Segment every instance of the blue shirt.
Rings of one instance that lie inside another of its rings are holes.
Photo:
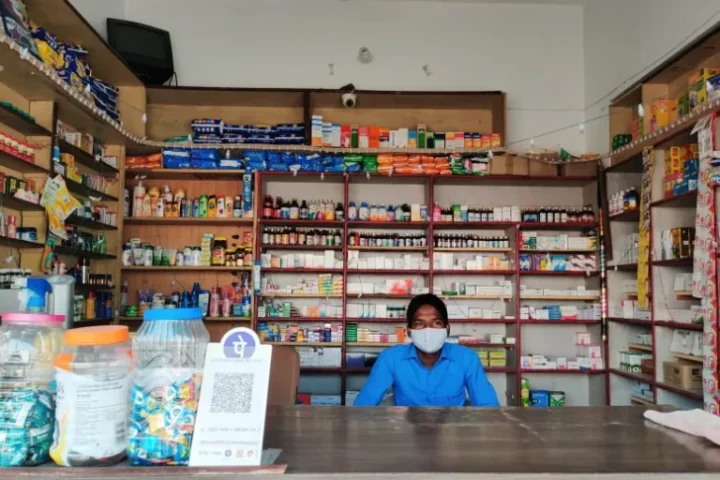
[[[425,406],[440,407],[463,406],[466,400],[466,389],[472,406],[498,407],[499,403],[494,388],[489,382],[476,352],[462,345],[444,343],[440,357],[431,369],[426,368],[418,357],[415,346],[411,344],[391,347],[381,353],[372,369],[368,380],[354,402],[354,406],[375,406],[379,404],[388,388],[392,386],[396,406]]]

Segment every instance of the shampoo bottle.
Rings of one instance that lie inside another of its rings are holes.
[[[138,217],[142,216],[143,204],[143,200],[147,191],[142,183],[142,181],[138,176],[138,181],[137,185],[133,188],[133,216]]]

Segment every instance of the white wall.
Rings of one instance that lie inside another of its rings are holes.
[[[70,0],[70,2],[85,18],[92,27],[100,33],[103,38],[107,37],[106,18],[124,18],[124,0]]]
[[[124,0],[124,18],[170,30],[176,67],[181,85],[213,86],[337,88],[351,82],[363,89],[443,90],[502,90],[508,93],[508,142],[535,137],[537,146],[557,147],[558,143],[573,151],[584,151],[584,136],[576,129],[541,138],[542,133],[582,121],[584,116],[582,6],[477,4],[376,0],[203,0],[201,9],[196,0]],[[92,0],[73,0],[82,13],[96,17],[101,10]],[[369,46],[375,57],[371,65],[362,65],[355,58],[361,46]],[[328,63],[334,63],[335,76],[329,76]],[[427,77],[422,69],[426,63],[433,74]]]
[[[588,109],[587,114],[588,119],[607,114],[607,106],[610,100],[635,82],[622,83],[648,65],[645,73],[661,62],[653,63],[679,44],[687,44],[689,35],[694,38],[720,20],[720,0],[586,0],[584,16],[585,101],[588,106],[605,96],[619,85],[624,85],[598,104]],[[609,150],[609,119],[603,118],[586,124],[587,150],[603,154]],[[635,81],[643,76],[636,75]],[[693,33],[704,24],[703,28]]]

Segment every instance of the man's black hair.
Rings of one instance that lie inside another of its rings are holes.
[[[448,314],[446,306],[442,300],[437,296],[433,294],[423,294],[416,296],[412,299],[407,308],[407,324],[408,328],[412,328],[412,323],[414,316],[420,307],[427,305],[429,305],[435,308],[439,314],[445,327],[448,325]]]

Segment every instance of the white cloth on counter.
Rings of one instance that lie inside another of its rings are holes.
[[[719,417],[700,409],[694,409],[686,411],[677,411],[665,413],[652,410],[648,410],[644,412],[644,417],[649,420],[663,426],[677,430],[692,435],[705,438],[720,447],[720,417]]]

